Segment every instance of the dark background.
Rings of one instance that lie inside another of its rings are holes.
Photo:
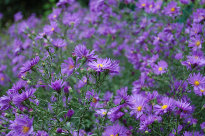
[[[13,19],[14,14],[20,11],[22,12],[25,18],[29,16],[33,13],[37,13],[35,14],[39,17],[44,17],[51,13],[53,7],[55,7],[56,3],[60,0],[0,0],[0,12],[3,13],[3,19],[1,20],[4,25],[7,24],[9,24],[13,22],[14,18]],[[89,0],[76,0],[81,3],[82,6],[88,6]]]

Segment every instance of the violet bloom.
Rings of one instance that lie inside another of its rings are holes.
[[[205,84],[205,79],[200,73],[196,74],[195,73],[191,75],[190,75],[188,79],[188,83],[192,85],[194,87],[194,91],[195,90],[199,89],[200,86]]]
[[[22,19],[23,17],[22,13],[20,12],[19,12],[15,14],[14,17],[15,22],[16,22]]]
[[[64,116],[66,119],[66,117],[71,118],[73,116],[74,112],[75,111],[71,109],[69,110],[68,111]]]
[[[127,136],[129,134],[129,130],[123,126],[122,126],[117,123],[116,123],[112,126],[108,126],[106,127],[104,132],[103,132],[102,136]]]
[[[13,97],[13,101],[12,99],[14,105],[15,104],[17,106],[21,107],[23,102],[27,100],[32,100],[28,98],[34,97],[33,93],[34,94],[36,90],[37,89],[32,88],[27,91],[20,93],[22,94],[17,94],[14,96]]]
[[[160,61],[159,61],[157,65],[155,65],[153,69],[155,74],[159,75],[165,73],[168,66],[166,62],[162,60]]]
[[[39,130],[36,134],[36,136],[49,136],[47,132],[45,131]]]
[[[196,9],[196,12],[193,13],[193,20],[195,23],[199,23],[205,19],[205,9]]]
[[[40,58],[39,57],[38,55],[37,57],[36,57],[29,61],[24,64],[23,67],[20,68],[20,72],[19,75],[20,77],[25,73],[29,71],[38,63]]]
[[[191,104],[185,101],[179,100],[181,101],[177,100],[179,101],[176,101],[176,107],[178,107],[180,111],[184,112],[185,113],[190,113],[192,110],[192,106],[190,105]]]
[[[88,66],[92,69],[98,72],[102,72],[106,70],[107,70],[111,73],[119,73],[119,63],[110,59],[106,58],[107,59],[98,58],[97,61],[93,61],[88,63]]]
[[[195,36],[197,37],[191,37],[190,41],[189,42],[189,47],[191,47],[193,51],[197,51],[195,50],[200,49],[202,48],[202,44],[203,42],[199,36]]]
[[[11,121],[11,123],[9,127],[10,131],[11,130],[7,135],[7,136],[11,136],[15,135],[20,136],[30,136],[28,135],[32,134],[33,130],[33,125],[32,127],[33,121],[33,119],[31,119],[26,115],[19,115],[18,117],[17,115],[14,121]]]
[[[77,26],[80,22],[79,14],[78,13],[74,13],[72,14],[68,13],[64,15],[63,18],[63,24],[70,26]]]
[[[141,120],[140,125],[140,126],[139,130],[143,130],[143,131],[147,130],[149,125],[150,125],[155,121],[161,122],[160,121],[163,119],[159,116],[155,115],[148,115],[147,118],[146,116],[144,120]]]
[[[52,35],[54,31],[55,33],[58,27],[58,24],[55,22],[51,22],[50,25],[45,25],[45,27],[43,29],[44,33],[48,35]]]
[[[54,39],[52,42],[52,44],[56,47],[61,48],[66,46],[66,44],[65,40],[58,38],[59,39]]]
[[[3,17],[3,14],[1,12],[0,15],[0,21]]]
[[[48,16],[49,20],[56,20],[60,14],[61,13],[61,9],[59,8],[55,9],[53,9],[53,12]]]
[[[127,104],[128,99],[127,90],[128,92],[128,87],[123,87],[125,88],[122,88],[118,90],[117,91],[117,95],[115,96],[114,103],[116,105],[120,104],[123,99]]]
[[[163,97],[161,101],[161,105],[154,105],[154,110],[156,114],[157,115],[167,113],[169,111],[173,110],[175,107],[175,102],[172,98],[164,97]]]
[[[10,107],[11,98],[9,96],[5,96],[5,95],[1,97],[0,98],[0,111],[3,111],[9,109]]]
[[[172,2],[168,3],[167,7],[164,8],[164,13],[169,16],[176,16],[180,14],[180,7],[178,7],[177,2],[174,1],[170,1]]]
[[[59,79],[60,80],[57,80],[53,82],[51,82],[51,85],[49,85],[52,89],[58,92],[59,92],[64,85],[64,84],[63,80]]]
[[[69,57],[67,60],[64,60],[64,63],[61,64],[61,73],[63,74],[67,74],[65,75],[70,76],[73,72],[75,68],[75,65],[73,59]]]
[[[198,89],[194,89],[194,93],[197,95],[201,96],[205,96],[205,84],[201,85]]]
[[[87,49],[85,45],[77,45],[75,48],[74,53],[76,56],[78,61],[78,59],[83,59],[84,58],[89,62],[90,62],[96,59],[97,57],[95,54],[94,50],[90,52],[91,51]]]
[[[137,94],[133,95],[132,95],[128,101],[129,101],[128,103],[130,106],[131,111],[130,114],[135,116],[137,119],[143,115],[144,111],[146,111],[148,105],[147,104],[148,102],[146,98],[141,95]]]

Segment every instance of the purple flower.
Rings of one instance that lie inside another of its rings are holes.
[[[97,61],[93,61],[88,63],[88,66],[92,69],[98,72],[102,72],[106,70],[107,70],[111,73],[119,73],[119,63],[116,61],[112,61],[112,60],[107,58],[105,59],[98,58]]]
[[[0,98],[0,111],[2,111],[7,110],[10,106],[11,98],[9,96],[5,96],[5,95],[1,97]]]
[[[196,74],[195,73],[191,75],[190,75],[188,79],[188,83],[192,85],[194,88],[194,90],[199,89],[200,86],[204,84],[205,84],[205,79],[200,73]]]
[[[87,49],[85,45],[79,45],[75,47],[74,53],[77,57],[77,61],[79,59],[85,58],[88,62],[90,62],[96,59],[97,57],[94,52],[94,50],[90,52],[91,51]]]
[[[205,122],[202,122],[200,125],[201,129],[204,130],[205,128]]]
[[[15,14],[14,17],[15,22],[16,22],[22,19],[23,17],[22,13],[20,12],[19,12]]]
[[[179,100],[181,101],[177,100],[179,101],[176,101],[176,107],[180,108],[178,109],[185,113],[190,113],[192,110],[192,106],[190,105],[191,104],[185,101]]]
[[[127,136],[129,133],[128,129],[123,126],[122,126],[117,123],[116,123],[112,126],[107,126],[104,132],[103,132],[102,136]]]
[[[20,77],[25,73],[32,69],[39,61],[40,57],[39,59],[39,56],[36,57],[29,61],[24,64],[23,67],[20,68],[20,72],[19,75]]]
[[[56,32],[58,28],[58,24],[55,22],[51,22],[50,25],[46,25],[43,29],[44,33],[48,35],[52,35],[54,31],[55,32]]]
[[[117,91],[117,95],[115,96],[114,103],[116,105],[120,104],[123,99],[126,103],[128,101],[128,97],[127,93],[128,89],[129,88],[125,87],[123,88],[122,88],[118,90]]]
[[[32,88],[27,91],[23,92],[20,94],[16,94],[13,98],[13,100],[12,100],[15,105],[18,106],[22,106],[22,103],[27,100],[29,99],[30,100],[29,98],[33,97],[34,92],[35,94],[36,89]]]
[[[160,61],[159,61],[157,65],[155,65],[153,69],[155,74],[159,75],[165,73],[168,66],[166,62],[162,60]]]
[[[61,9],[59,8],[55,9],[54,9],[52,13],[48,16],[49,20],[56,20],[59,15],[60,15],[61,11]]]
[[[196,94],[200,96],[205,96],[205,84],[201,85],[200,85],[198,89],[194,89],[195,94]]]
[[[33,130],[33,125],[32,127],[33,121],[33,119],[31,119],[26,115],[21,115],[17,116],[16,114],[16,117],[14,121],[11,121],[11,123],[9,127],[10,131],[11,130],[7,135],[8,136],[18,135],[19,136],[30,136],[28,135],[32,134]]]
[[[128,101],[129,101],[128,103],[130,106],[131,111],[130,113],[131,115],[135,115],[137,119],[143,115],[144,111],[146,111],[147,107],[147,102],[148,102],[146,98],[141,95],[137,94],[133,95],[132,95]]]
[[[66,119],[66,117],[71,118],[73,116],[74,112],[75,111],[71,109],[69,110],[68,111],[64,116]]]
[[[36,136],[49,136],[47,132],[40,130],[36,133]]]
[[[205,18],[205,9],[199,9],[201,8],[195,10],[197,11],[193,13],[193,21],[196,23],[198,23],[204,20]]]
[[[51,85],[49,85],[52,89],[58,92],[59,92],[64,85],[63,80],[59,79],[60,80],[57,80],[53,82],[51,82]]]
[[[78,13],[74,13],[72,14],[68,13],[64,15],[63,18],[63,24],[71,26],[77,26],[80,22],[79,14]]]
[[[194,37],[191,37],[189,44],[189,47],[191,47],[193,51],[197,51],[195,50],[200,49],[202,48],[202,41],[200,37],[198,36]]]
[[[180,14],[180,7],[177,6],[177,2],[173,1],[169,2],[171,3],[168,3],[167,7],[164,8],[164,13],[169,16],[176,16]]]
[[[52,42],[52,44],[56,47],[61,48],[66,46],[66,44],[65,40],[58,38],[59,39],[54,39]]]
[[[162,114],[167,113],[167,112],[172,110],[173,108],[174,110],[175,102],[172,98],[164,97],[163,97],[161,101],[161,105],[154,105],[154,110],[157,115],[160,114]]]
[[[61,64],[61,73],[63,74],[67,74],[67,76],[70,76],[73,72],[75,68],[75,65],[73,59],[69,57],[67,60],[64,60],[64,63]]]

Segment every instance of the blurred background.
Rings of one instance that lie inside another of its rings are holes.
[[[45,17],[51,12],[53,7],[55,7],[56,3],[60,0],[0,0],[0,13],[4,14],[3,15],[3,19],[2,17],[1,21],[4,27],[4,25],[8,25],[12,23],[14,19],[13,17],[15,13],[21,11],[25,18],[29,16],[33,13],[34,13],[39,17]],[[81,5],[85,7],[88,6],[89,0],[77,0]]]

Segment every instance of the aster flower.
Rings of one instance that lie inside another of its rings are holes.
[[[96,59],[97,57],[94,52],[94,50],[90,52],[91,51],[87,49],[85,45],[77,45],[75,48],[74,52],[75,56],[76,54],[77,60],[80,59],[84,58],[89,62],[90,62]]]
[[[74,13],[72,14],[68,13],[64,15],[63,18],[63,24],[71,26],[77,26],[80,22],[79,14],[78,13]]]
[[[28,98],[34,97],[33,93],[34,94],[36,90],[37,89],[32,88],[27,91],[22,92],[21,94],[16,94],[15,97],[14,95],[12,100],[15,105],[21,107],[23,102],[27,100],[29,100],[27,99],[32,100],[30,99]]]
[[[165,73],[168,66],[166,62],[162,60],[160,61],[159,61],[157,65],[154,66],[153,70],[155,74],[159,75]]]
[[[15,22],[16,22],[22,19],[23,17],[22,13],[20,12],[19,12],[15,14],[14,17]]]
[[[52,44],[56,47],[61,48],[66,46],[66,44],[65,40],[58,38],[59,39],[54,39],[52,42]]]
[[[5,95],[1,97],[0,98],[0,111],[3,111],[9,109],[10,107],[11,98],[9,96],[5,96]]]
[[[192,110],[192,106],[190,105],[191,104],[185,101],[179,100],[177,101],[176,101],[175,105],[176,103],[176,107],[180,108],[178,109],[185,113],[190,113]]]
[[[146,111],[148,104],[147,106],[147,102],[148,102],[146,98],[141,95],[137,94],[133,94],[135,95],[132,95],[128,101],[128,105],[131,105],[129,106],[131,110],[130,114],[132,115],[136,115],[135,116],[137,119],[143,115],[144,111]]]
[[[64,63],[61,64],[61,73],[63,74],[67,74],[67,76],[70,76],[73,72],[74,68],[75,70],[75,65],[73,59],[69,57],[67,60],[64,60]]]
[[[167,7],[164,8],[164,13],[169,16],[176,16],[180,14],[180,7],[177,6],[177,2],[173,1],[169,2],[171,3],[168,3]]]
[[[145,119],[140,121],[140,126],[139,130],[144,130],[145,131],[148,127],[150,125],[155,121],[161,122],[160,121],[163,119],[159,116],[155,115],[150,114],[152,115],[148,115],[148,116],[144,118]]]
[[[111,73],[119,73],[119,63],[116,61],[112,61],[112,60],[107,58],[105,59],[98,58],[97,61],[93,61],[88,63],[88,66],[92,69],[98,72],[102,72],[106,70],[107,70]]]
[[[125,87],[123,88],[122,88],[118,90],[117,91],[117,95],[115,96],[114,103],[116,105],[120,104],[123,99],[126,103],[128,101],[128,97],[127,93],[128,89],[129,88]]]
[[[197,74],[193,73],[195,74],[190,74],[189,78],[188,79],[188,83],[192,85],[194,88],[194,90],[199,89],[200,86],[205,84],[205,78],[199,73]]]
[[[52,13],[48,16],[49,20],[56,20],[60,14],[61,13],[61,9],[59,8],[55,9],[54,9]]]
[[[96,110],[96,114],[100,115],[102,117],[106,115],[108,111],[107,109],[99,109],[101,110]]]
[[[39,130],[38,132],[37,130],[36,136],[49,136],[47,132],[45,131]]]
[[[51,85],[49,85],[52,89],[58,92],[59,92],[64,85],[64,84],[63,80],[59,79],[60,80],[57,80],[53,82],[51,82]]]
[[[169,111],[173,110],[175,107],[175,102],[172,98],[164,97],[163,97],[161,101],[161,105],[154,105],[154,110],[156,114],[157,115],[167,113]]]
[[[198,36],[196,37],[191,37],[189,44],[189,47],[193,48],[191,49],[195,51],[198,49],[201,49],[202,47],[201,43],[202,45],[202,41],[200,37]]]
[[[54,31],[55,32],[56,32],[58,28],[58,24],[55,22],[51,22],[50,25],[45,25],[45,27],[43,29],[43,33],[47,34],[48,35],[52,35]]]
[[[194,93],[200,96],[205,96],[205,84],[201,85],[200,85],[198,89],[194,89]]]
[[[32,123],[33,125],[33,119],[31,119],[26,115],[21,115],[17,116],[16,114],[16,117],[14,121],[12,121],[9,127],[10,131],[11,130],[7,135],[8,136],[12,135],[25,136],[29,136],[31,133],[32,135],[33,129]]]
[[[204,20],[205,18],[205,9],[202,9],[200,8],[195,10],[197,11],[193,13],[193,21],[196,23],[198,23]]]
[[[123,126],[122,126],[117,123],[116,123],[112,126],[107,126],[104,132],[103,132],[102,136],[127,136],[129,133],[128,129]]]
[[[20,68],[20,71],[19,76],[21,76],[25,73],[29,71],[38,63],[40,58],[38,57],[40,56],[36,56],[36,57],[29,61],[24,64],[23,67]]]

